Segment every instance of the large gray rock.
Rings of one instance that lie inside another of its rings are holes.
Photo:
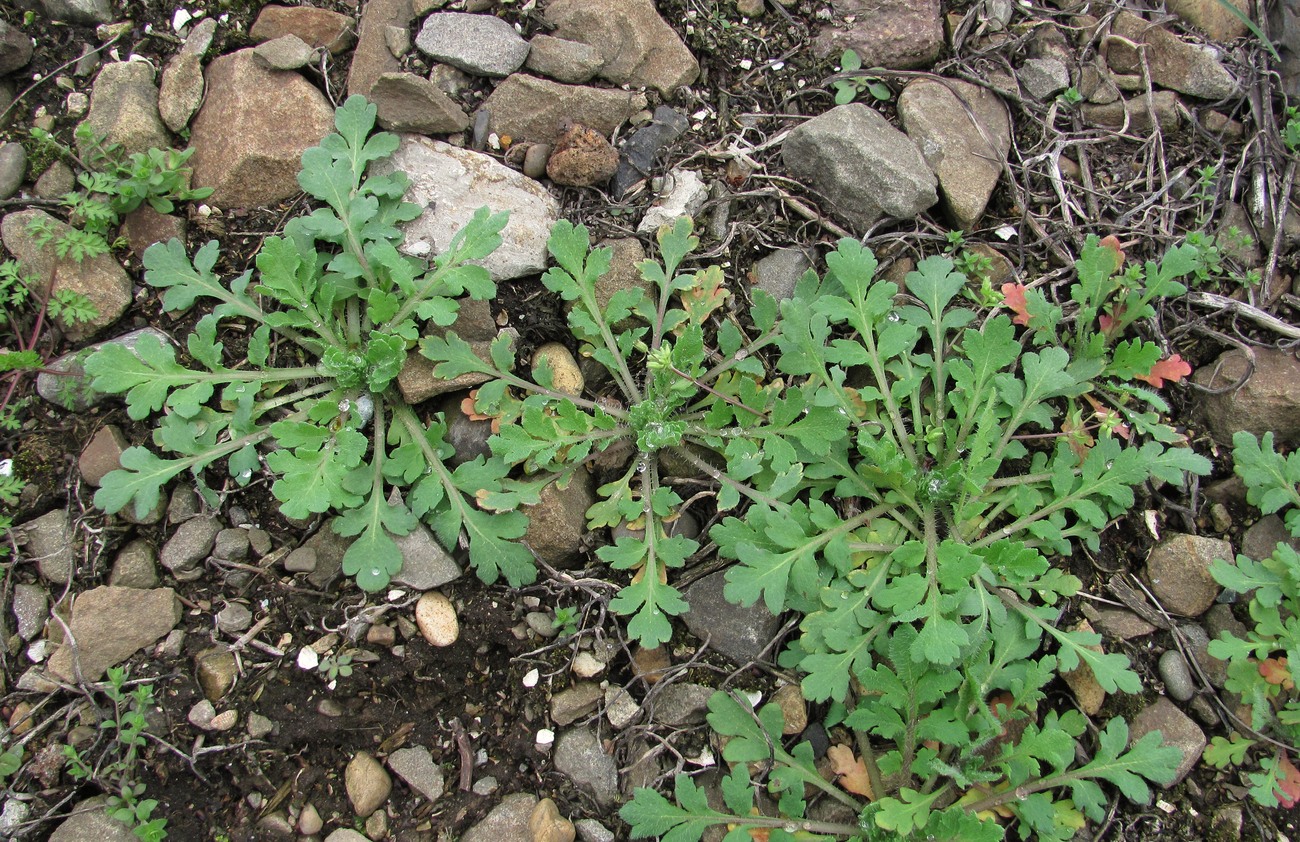
[[[937,201],[937,180],[917,147],[906,135],[894,128],[877,112],[864,104],[853,103],[836,107],[794,129],[782,145],[782,158],[791,176],[804,182],[826,199],[832,215],[857,228],[866,229],[883,217],[909,218],[927,209]]]
[[[600,68],[604,60],[599,50],[588,44],[540,34],[533,37],[525,66],[533,72],[564,83],[581,84],[592,78]]]
[[[55,509],[23,525],[21,531],[24,541],[21,557],[27,561],[35,561],[43,578],[55,584],[67,584],[72,578],[74,564],[73,549],[73,534],[67,509]]]
[[[529,52],[529,45],[506,21],[489,14],[471,14],[456,12],[437,12],[427,18],[414,42],[418,49],[435,60],[452,65],[474,75],[500,77],[507,76],[522,66]]]
[[[547,257],[546,243],[551,229],[559,217],[559,204],[542,185],[480,153],[414,135],[405,135],[393,157],[377,166],[381,171],[402,170],[411,179],[406,198],[425,209],[420,216],[406,225],[403,252],[429,258],[446,250],[456,232],[468,223],[477,209],[486,206],[494,212],[509,211],[509,221],[502,232],[503,244],[481,263],[497,281],[543,271]]]
[[[96,682],[108,668],[124,661],[140,649],[160,639],[172,630],[181,618],[181,606],[172,588],[142,589],[101,586],[79,595],[73,605],[69,627],[76,642],[76,660],[80,668],[80,679]],[[76,681],[78,676],[74,661],[74,647],[65,643],[51,657],[48,668],[51,674],[68,681]]]
[[[21,30],[3,21],[0,21],[0,76],[7,75],[24,66],[30,61],[33,53],[33,47],[32,38]]]
[[[839,54],[845,49],[853,49],[861,59],[861,67],[868,68],[877,66],[892,69],[909,69],[927,66],[936,59],[943,45],[943,34],[938,0],[832,0],[835,21],[821,30],[815,38],[814,49],[820,55]]]
[[[110,818],[106,809],[106,798],[101,796],[81,801],[73,809],[71,813],[49,837],[49,842],[137,842],[137,838],[129,826]]]
[[[315,145],[333,128],[333,109],[320,91],[297,73],[271,71],[258,64],[251,50],[243,50],[214,59],[207,69],[207,98],[192,125],[191,144],[194,187],[213,187],[210,203],[224,207],[248,207],[274,203],[300,191],[297,178],[302,152]]]
[[[608,807],[614,804],[618,798],[618,769],[613,757],[606,753],[597,734],[588,728],[582,727],[569,730],[560,735],[555,745],[554,762],[556,769],[567,776],[580,789],[593,796],[601,806]]]
[[[387,759],[388,767],[410,787],[430,801],[435,801],[444,793],[444,774],[442,768],[433,762],[430,751],[422,746],[414,746],[394,751]]]
[[[166,148],[170,146],[170,138],[158,110],[158,90],[152,65],[142,61],[107,63],[100,71],[94,83],[90,99],[90,107],[86,122],[96,138],[103,136],[109,143],[120,144],[127,153],[146,152],[151,148]],[[88,146],[78,137],[78,149],[83,156],[88,155]]]
[[[175,574],[185,573],[197,567],[214,549],[216,537],[224,526],[217,518],[210,516],[193,517],[181,524],[163,546],[160,555],[162,567]]]
[[[1220,61],[1218,50],[1184,41],[1169,31],[1130,12],[1122,12],[1112,21],[1111,32],[1119,37],[1111,40],[1106,56],[1110,68],[1120,74],[1141,74],[1145,65],[1150,71],[1152,81],[1157,85],[1200,98],[1217,100],[1232,96],[1238,89],[1237,81]]]
[[[35,280],[35,294],[43,297],[59,290],[69,290],[85,296],[95,308],[96,315],[88,321],[63,326],[65,334],[74,339],[84,339],[117,321],[132,301],[133,284],[121,264],[112,254],[103,254],[77,262],[69,258],[58,258],[55,243],[71,229],[67,224],[40,210],[25,210],[7,214],[0,223],[0,234],[6,247],[21,263],[27,275]],[[54,235],[53,241],[40,245],[32,229],[33,224],[49,229]]]
[[[108,23],[113,20],[114,12],[112,3],[108,0],[40,0],[40,4],[44,9],[46,14],[51,20],[75,24],[92,25]]]
[[[757,659],[770,644],[780,628],[780,619],[771,614],[761,602],[747,608],[736,605],[725,598],[725,572],[717,572],[692,583],[683,594],[691,608],[683,619],[689,631],[701,640],[708,640],[709,646],[739,665],[745,665]]]
[[[438,542],[428,528],[422,523],[417,523],[415,529],[405,536],[398,536],[393,539],[402,555],[403,563],[402,569],[392,579],[393,583],[405,585],[419,591],[427,591],[453,581],[462,574],[462,569]],[[389,503],[400,503],[400,496],[395,489]]]
[[[555,0],[545,9],[545,19],[554,26],[553,37],[589,44],[599,51],[603,60],[598,75],[618,85],[654,88],[666,97],[671,97],[676,88],[692,84],[699,77],[699,64],[679,36],[659,15],[652,0]]]
[[[940,192],[957,227],[971,228],[980,218],[1002,172],[1011,143],[1011,123],[1006,109],[997,95],[987,89],[956,80],[919,78],[908,84],[898,98],[899,116],[906,133],[918,146],[927,163],[936,174]]]
[[[644,94],[618,90],[568,85],[523,74],[514,74],[499,84],[481,107],[490,115],[489,129],[499,134],[509,135],[516,141],[551,143],[559,136],[566,121],[581,123],[607,137],[634,114],[646,107],[647,101]]]
[[[1237,350],[1227,351],[1211,364],[1197,369],[1192,376],[1192,382],[1220,392],[1199,396],[1200,412],[1215,439],[1227,445],[1237,431],[1245,431],[1257,436],[1272,431],[1279,446],[1300,443],[1300,361],[1290,352],[1263,347],[1254,349],[1253,372],[1244,354]],[[1238,390],[1222,392],[1240,381],[1249,371],[1249,375]]]

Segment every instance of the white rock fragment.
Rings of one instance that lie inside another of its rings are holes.
[[[318,668],[320,661],[318,653],[309,646],[304,646],[299,652],[297,658],[297,664],[299,668],[306,670],[313,670]]]
[[[435,591],[430,591],[421,596],[415,607],[415,618],[417,627],[425,639],[433,646],[444,647],[455,643],[459,636],[459,629],[457,616],[454,606],[444,595]]]
[[[540,676],[539,670],[535,668],[527,673],[523,678],[522,682],[524,687],[529,688],[535,687],[538,683]]]

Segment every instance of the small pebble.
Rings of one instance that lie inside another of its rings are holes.
[[[303,808],[299,816],[297,825],[299,833],[306,836],[310,836],[319,833],[323,828],[324,824],[323,820],[318,811],[313,804],[307,803]]]
[[[212,702],[205,699],[195,704],[190,710],[187,715],[188,721],[196,727],[204,730],[208,730],[216,716],[215,708]]]
[[[1165,685],[1169,696],[1178,701],[1186,702],[1195,695],[1196,688],[1188,664],[1180,652],[1176,649],[1171,649],[1162,654],[1158,663],[1158,670]]]
[[[429,644],[436,647],[445,647],[455,643],[459,636],[459,629],[456,611],[451,602],[443,595],[435,591],[431,591],[424,594],[417,603],[415,609],[415,621],[420,632]]]
[[[490,795],[498,789],[499,785],[498,780],[493,776],[485,776],[474,781],[472,788],[474,794],[485,796]]]
[[[580,678],[591,678],[601,673],[604,669],[605,665],[594,657],[591,653],[583,651],[579,653],[575,658],[572,667],[572,672]]]
[[[234,710],[228,710],[216,715],[210,722],[209,728],[214,731],[226,731],[235,727],[238,722],[238,712]]]
[[[318,703],[317,712],[327,717],[336,718],[343,716],[345,712],[341,704],[335,700],[330,698],[325,698]]]

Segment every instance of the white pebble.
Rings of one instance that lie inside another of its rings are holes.
[[[523,678],[522,682],[524,687],[529,688],[535,687],[538,683],[540,676],[539,670],[535,668],[527,673]]]
[[[555,734],[553,730],[549,729],[540,729],[536,735],[535,741],[537,746],[549,746],[555,741]]]
[[[301,669],[308,670],[313,670],[318,668],[320,661],[318,653],[309,646],[304,646],[299,652],[297,658],[297,664]]]
[[[443,595],[435,591],[431,591],[422,595],[415,607],[415,618],[417,627],[425,639],[433,646],[444,647],[455,643],[459,635],[458,621],[454,605]]]

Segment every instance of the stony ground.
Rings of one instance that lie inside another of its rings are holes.
[[[584,527],[590,487],[544,499],[527,537],[546,574],[523,591],[483,586],[424,531],[402,545],[406,568],[389,593],[368,596],[338,574],[344,543],[322,523],[291,523],[280,515],[265,481],[222,489],[216,509],[181,482],[149,517],[105,516],[90,498],[126,446],[150,442],[150,427],[75,388],[79,348],[149,330],[183,337],[198,315],[166,316],[140,276],[146,246],[177,235],[193,250],[216,237],[225,278],[247,269],[262,240],[308,207],[294,180],[301,151],[317,142],[348,92],[376,100],[384,127],[410,133],[397,156],[426,212],[407,234],[411,248],[436,249],[482,203],[513,212],[493,273],[502,281],[497,301],[464,312],[457,331],[478,342],[512,329],[525,354],[564,339],[562,306],[539,283],[545,233],[557,218],[583,222],[616,246],[616,272],[630,272],[660,223],[688,212],[702,233],[701,261],[722,264],[739,301],[753,284],[781,298],[841,235],[862,238],[900,275],[922,257],[951,248],[996,288],[1006,280],[1059,288],[1087,234],[1116,235],[1132,261],[1156,257],[1191,231],[1242,232],[1220,272],[1146,328],[1197,372],[1167,389],[1172,421],[1219,470],[1199,487],[1151,490],[1132,517],[1111,525],[1099,556],[1069,561],[1086,590],[1063,621],[1090,621],[1143,675],[1143,694],[1107,697],[1084,679],[1057,686],[1051,703],[1157,726],[1184,751],[1187,774],[1147,809],[1116,799],[1106,823],[1081,830],[1081,839],[1294,839],[1298,817],[1251,805],[1239,777],[1196,764],[1207,738],[1227,733],[1221,671],[1203,643],[1240,620],[1205,578],[1206,559],[1273,545],[1281,526],[1247,509],[1223,445],[1234,429],[1273,430],[1288,448],[1300,441],[1300,299],[1295,277],[1294,161],[1283,144],[1300,13],[1289,0],[1253,18],[1282,48],[1276,57],[1216,0],[1144,3],[840,0],[414,0],[317,0],[290,9],[248,0],[4,0],[0,5],[1,206],[4,247],[31,272],[89,296],[99,316],[66,332],[11,306],[0,347],[34,347],[51,365],[39,378],[6,374],[4,398],[17,426],[0,433],[0,457],[27,485],[13,500],[3,590],[3,747],[24,749],[0,812],[0,838],[131,840],[65,767],[65,744],[94,759],[104,748],[104,669],[124,665],[130,686],[153,687],[140,774],[175,840],[478,840],[627,838],[614,809],[635,786],[662,786],[678,771],[709,774],[715,750],[703,721],[705,699],[720,685],[776,697],[793,718],[820,725],[774,661],[795,622],[725,603],[718,559],[706,556],[679,576],[693,610],[668,647],[639,650],[606,608],[616,586],[589,552],[607,538]],[[145,210],[126,219],[117,251],[79,266],[59,262],[28,233],[31,219],[68,220],[56,198],[71,190],[81,162],[33,141],[34,126],[69,144],[82,121],[127,149],[193,148],[194,184],[215,192],[168,215]],[[407,400],[448,415],[458,451],[482,449],[486,425],[464,414],[461,389],[414,368],[401,376]],[[855,49],[883,97],[853,89],[858,105],[835,108],[841,50]],[[438,611],[455,611],[458,631],[438,627]],[[707,529],[711,513],[698,510],[690,528]],[[571,610],[572,626],[557,629],[558,608]]]

